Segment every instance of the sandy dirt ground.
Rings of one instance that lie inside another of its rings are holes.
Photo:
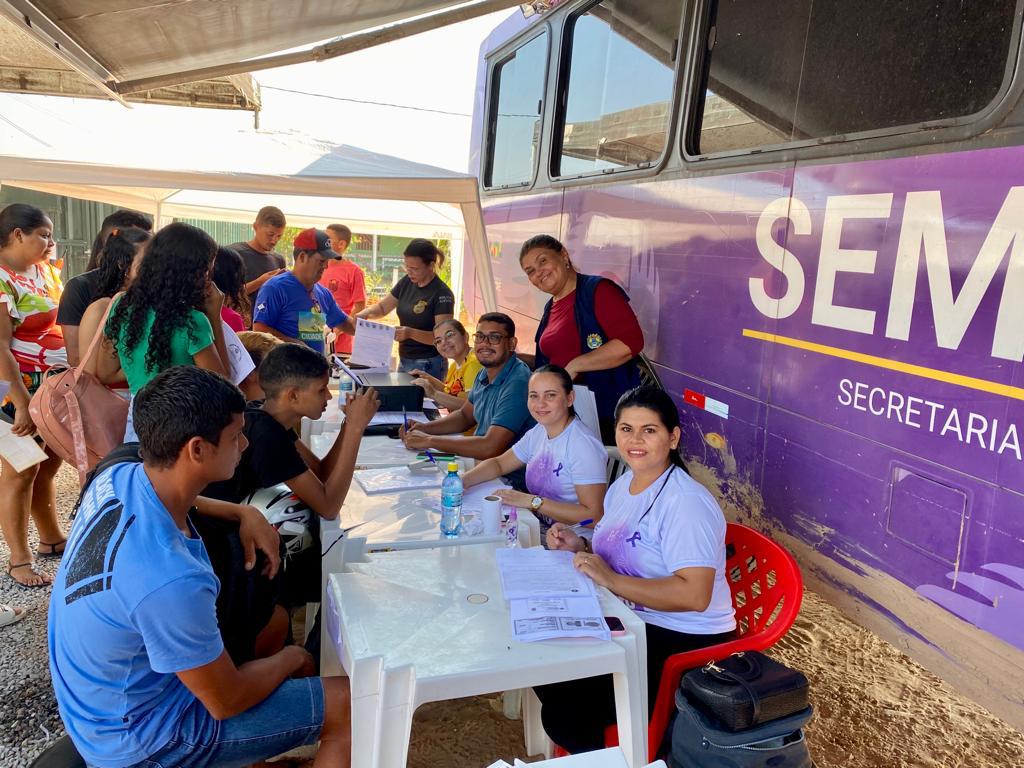
[[[812,592],[807,592],[797,623],[771,654],[808,674],[816,714],[806,733],[813,758],[820,768],[1021,768],[1024,764],[1024,735],[987,713],[881,639],[852,623]],[[45,619],[48,590],[19,591],[6,582],[0,585],[0,601],[30,606],[33,614],[17,625],[0,630],[0,768],[23,768],[62,731],[50,690],[46,658]],[[409,768],[482,768],[497,759],[525,758],[521,722],[504,718],[498,697],[483,697],[426,705],[417,712],[413,728]],[[65,520],[76,495],[76,477],[66,466],[59,476],[59,507]],[[7,547],[0,542],[0,562],[6,563]]]

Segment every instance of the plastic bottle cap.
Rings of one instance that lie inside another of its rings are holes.
[[[460,466],[455,462],[449,462],[447,465],[448,472],[457,472]]]

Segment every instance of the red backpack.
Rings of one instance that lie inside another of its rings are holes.
[[[76,467],[82,484],[88,471],[114,448],[122,444],[127,422],[129,402],[100,382],[96,377],[85,370],[86,363],[91,360],[103,333],[113,302],[111,301],[85,355],[77,368],[55,367],[48,371],[30,401],[29,410],[36,428],[48,447],[61,458]]]

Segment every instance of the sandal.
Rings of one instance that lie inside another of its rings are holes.
[[[44,542],[40,541],[36,554],[39,557],[50,559],[59,559],[63,556],[67,542],[66,538],[55,543]]]
[[[7,578],[17,586],[23,589],[35,589],[48,587],[52,585],[52,578],[44,574],[39,573],[34,569],[32,561],[18,564],[9,564],[7,571]],[[34,575],[43,580],[39,583],[35,584],[27,584],[20,581],[14,577],[12,572],[17,569],[25,568],[29,568]]]
[[[27,614],[28,609],[0,603],[0,627],[11,625],[21,620]]]

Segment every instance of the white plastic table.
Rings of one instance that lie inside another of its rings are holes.
[[[374,468],[406,465],[417,458],[418,451],[407,449],[400,440],[381,435],[363,436],[360,444],[356,462],[356,468]],[[332,431],[312,434],[307,445],[318,458],[324,458],[339,436],[339,432]]]
[[[341,666],[350,678],[352,701],[352,768],[405,768],[413,713],[423,703],[485,694],[609,673],[613,675],[620,744],[631,768],[646,764],[647,701],[645,632],[641,620],[606,590],[599,590],[604,614],[620,617],[628,633],[611,641],[567,640],[522,643],[512,640],[508,606],[502,595],[493,546],[439,548],[374,554],[366,562],[349,564],[350,572],[330,576],[324,619],[330,641],[324,651],[323,674],[338,673]]]

